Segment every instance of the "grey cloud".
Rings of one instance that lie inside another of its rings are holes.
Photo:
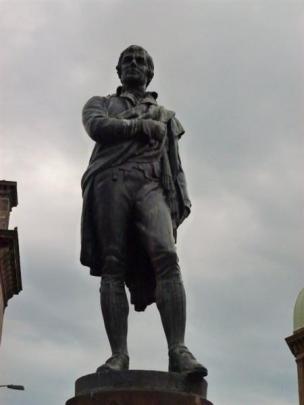
[[[18,181],[19,205],[12,213],[12,226],[19,226],[22,271],[24,291],[10,302],[6,313],[1,351],[0,381],[26,384],[27,390],[23,393],[0,391],[0,400],[5,405],[27,405],[63,403],[72,395],[74,379],[93,370],[110,354],[99,310],[98,279],[91,278],[79,263],[79,230],[81,203],[80,178],[86,166],[92,146],[81,125],[81,107],[91,95],[112,93],[118,84],[115,68],[120,51],[131,43],[139,43],[148,49],[155,61],[155,75],[150,88],[159,92],[160,103],[175,111],[187,131],[180,145],[193,203],[192,216],[180,227],[178,249],[188,296],[188,344],[209,369],[209,398],[216,404],[235,404],[289,405],[296,402],[296,367],[283,338],[292,332],[292,309],[297,293],[303,286],[303,256],[300,242],[303,237],[301,214],[303,195],[301,190],[303,157],[299,148],[302,131],[303,82],[301,53],[303,6],[300,1],[153,1],[66,1],[23,2],[11,0],[0,3],[4,62],[1,66],[1,178]],[[167,356],[165,342],[158,314],[154,305],[144,315],[131,312],[129,344],[133,368],[167,369]]]

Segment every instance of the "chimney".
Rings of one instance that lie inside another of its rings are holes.
[[[10,212],[12,208],[17,206],[18,202],[17,195],[17,182],[1,180],[0,183],[0,229],[8,229],[9,223]]]

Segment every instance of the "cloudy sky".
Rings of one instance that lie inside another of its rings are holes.
[[[0,178],[18,181],[19,206],[13,210],[11,227],[18,226],[24,291],[10,301],[6,312],[0,352],[0,383],[25,384],[26,392],[0,390],[0,402],[4,405],[47,405],[62,404],[73,395],[74,382],[79,376],[93,372],[110,354],[99,308],[99,280],[89,275],[79,262],[81,197],[80,178],[86,167],[93,145],[81,126],[81,110],[88,97],[112,93],[119,83],[115,68],[120,51],[132,43],[145,46],[155,60],[155,76],[149,89],[159,91],[159,102],[176,112],[187,132],[179,144],[193,202],[192,216],[180,227],[178,248],[188,299],[187,343],[200,360],[209,368],[209,399],[217,405],[294,405],[297,401],[296,365],[283,339],[292,333],[292,312],[297,293],[304,287],[302,242],[303,234],[303,151],[302,147],[304,79],[303,81],[304,2],[292,0],[86,0],[18,0],[0,0],[1,43]],[[132,368],[167,370],[166,344],[156,307],[152,305],[144,314],[131,311],[129,341]]]

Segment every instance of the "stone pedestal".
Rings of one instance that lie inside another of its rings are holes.
[[[153,371],[130,370],[132,371],[105,371],[99,374],[92,374],[84,376],[78,379],[75,384],[75,396],[67,401],[65,405],[213,405],[206,399],[207,393],[207,383],[204,379],[184,376],[177,373],[172,373]]]
[[[299,404],[304,405],[304,327],[294,332],[294,334],[286,338],[286,341],[291,351],[295,357],[296,363],[297,363],[298,379]]]
[[[0,183],[0,340],[1,342],[2,326],[5,309],[13,295],[18,294],[22,289],[19,252],[18,235],[17,227],[13,230],[8,229],[9,223],[10,213],[13,207],[16,207],[18,203],[17,192],[17,186],[16,182],[7,181],[1,180]]]

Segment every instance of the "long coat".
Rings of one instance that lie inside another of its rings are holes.
[[[164,150],[162,158],[162,174],[164,190],[171,213],[174,235],[176,241],[176,232],[178,227],[189,214],[191,205],[187,190],[185,176],[182,167],[178,147],[178,141],[184,132],[183,128],[175,116],[175,113],[158,106],[153,102],[149,105],[148,112],[150,109],[154,116],[156,111],[160,121],[167,123],[167,146]],[[91,158],[90,163],[82,179],[83,204],[81,226],[81,255],[80,259],[82,264],[90,268],[90,274],[96,276],[102,276],[102,258],[98,252],[97,241],[94,224],[94,217],[92,207],[92,182],[95,174],[108,168],[97,161]],[[130,232],[132,237],[128,238],[129,242],[128,251],[128,264],[126,280],[125,281],[130,291],[131,297],[131,301],[137,311],[143,311],[147,306],[155,301],[155,277],[147,256],[143,250],[138,248],[138,243],[134,237],[131,225]],[[122,118],[128,118],[129,116],[141,118],[140,111],[135,108],[131,110],[126,111]],[[96,145],[93,154],[96,153],[96,146],[101,149],[102,145]],[[152,95],[156,93],[149,93],[149,101]],[[107,97],[118,97],[116,95]]]

